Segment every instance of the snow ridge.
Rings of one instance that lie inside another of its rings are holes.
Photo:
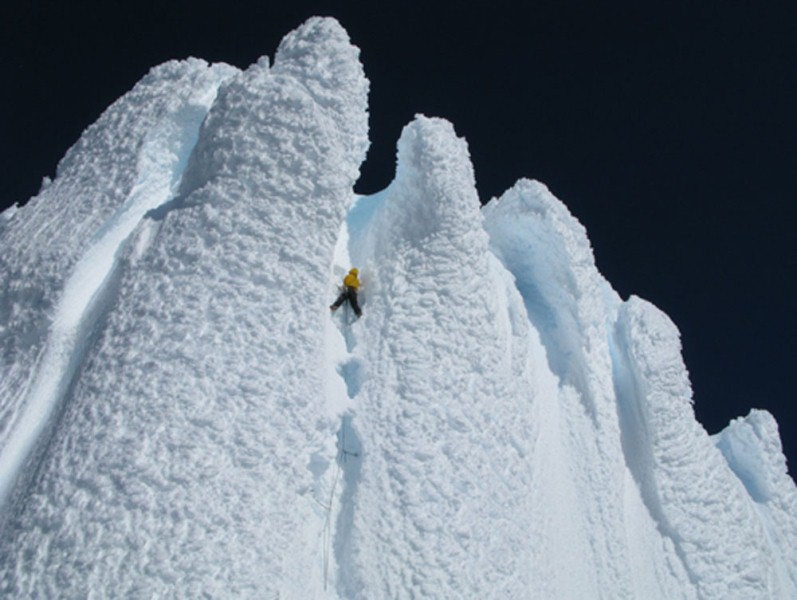
[[[758,598],[770,597],[771,557],[765,546],[765,536],[748,496],[732,475],[705,431],[694,418],[691,406],[691,389],[681,357],[678,331],[665,315],[646,302],[633,297],[623,306],[618,324],[622,345],[627,349],[642,422],[636,425],[646,432],[652,453],[647,482],[651,496],[655,497],[657,513],[663,533],[672,538],[701,598],[724,598],[733,597]],[[748,540],[743,547],[736,544],[739,539]]]
[[[282,41],[272,64],[265,56],[244,71],[194,60],[168,63],[154,70],[89,128],[30,205],[3,213],[0,223],[0,479],[9,499],[0,511],[0,595],[11,597],[208,597],[348,600],[392,598],[792,598],[797,588],[797,488],[789,477],[773,417],[756,410],[711,439],[696,420],[677,329],[662,312],[636,296],[623,302],[598,271],[584,227],[543,184],[525,179],[481,209],[467,144],[446,120],[419,115],[405,127],[398,142],[396,178],[386,190],[358,198],[352,191],[368,147],[368,86],[356,48],[334,18],[312,18]],[[362,320],[345,307],[330,316],[328,306],[349,267],[360,267]]]
[[[272,70],[265,58],[222,86],[201,131],[181,185],[181,196],[142,224],[124,255],[118,302],[87,357],[64,418],[70,427],[59,429],[25,510],[19,515],[6,545],[2,589],[9,594],[85,596],[98,589],[121,596],[319,597],[324,591],[320,544],[324,522],[312,493],[321,458],[333,465],[340,418],[329,416],[324,391],[325,295],[337,231],[354,197],[351,190],[367,145],[367,84],[355,51],[341,27],[331,19],[313,19],[287,37],[286,46],[297,51],[279,56]],[[314,53],[335,57],[331,67],[306,58]],[[46,575],[30,579],[23,576],[30,571]]]
[[[777,424],[771,414],[766,411],[753,409],[747,417],[734,420],[715,439],[716,445],[722,453],[730,468],[747,490],[760,517],[773,558],[778,592],[784,597],[797,597],[797,557],[792,550],[797,547],[797,525],[793,516],[797,514],[797,491],[788,473],[778,434]]]
[[[116,267],[119,249],[146,212],[164,203],[176,193],[177,183],[197,137],[200,124],[211,104],[217,87],[230,70],[224,67],[210,69],[198,61],[189,61],[183,65],[176,63],[167,65],[150,75],[150,79],[160,76],[166,79],[157,90],[163,94],[163,84],[173,84],[168,79],[180,75],[191,84],[178,80],[185,87],[164,106],[158,106],[157,121],[138,123],[141,139],[135,171],[137,176],[124,203],[90,236],[89,244],[73,268],[54,307],[51,328],[36,370],[31,372],[26,398],[10,425],[0,455],[0,505],[6,500],[23,466],[63,398],[81,361],[98,320],[112,300],[108,295],[108,284]],[[81,172],[83,164],[71,165],[79,150],[75,150],[64,159],[59,169]],[[129,103],[140,102],[141,91],[131,93],[126,102],[120,102],[129,111]],[[96,125],[86,136],[102,140],[106,132]],[[64,194],[61,188],[68,187],[68,181],[50,192]],[[111,121],[115,111],[110,109],[105,120]],[[41,204],[33,203],[33,211]]]
[[[562,410],[550,425],[565,432],[564,439],[557,441],[560,457],[556,459],[573,472],[576,489],[601,490],[601,501],[570,507],[570,517],[578,513],[588,531],[587,545],[580,549],[584,588],[611,589],[624,596],[629,594],[630,581],[625,566],[627,551],[622,522],[623,488],[622,454],[618,444],[619,426],[612,377],[612,363],[609,341],[610,324],[621,301],[597,270],[585,229],[544,185],[535,181],[521,180],[498,199],[493,199],[483,210],[492,250],[514,277],[517,288],[523,298],[529,319],[539,333],[546,352],[547,365],[559,379],[558,401]]]
[[[205,87],[204,79],[214,78],[204,61],[192,59],[183,62],[173,61],[155,68],[130,91],[107,109],[94,125],[89,128],[60,162],[56,179],[44,183],[41,192],[23,207],[5,213],[0,235],[0,344],[0,438],[5,439],[22,407],[36,366],[42,358],[46,338],[66,279],[104,226],[131,196],[138,176],[141,149],[149,133],[195,89]]]
[[[342,598],[466,597],[474,593],[481,597],[517,597],[529,588],[529,566],[533,563],[532,548],[526,543],[533,511],[529,501],[530,470],[526,461],[533,443],[530,419],[512,409],[521,384],[509,376],[514,366],[506,312],[500,332],[493,329],[494,316],[501,311],[501,303],[489,290],[501,284],[488,254],[467,146],[444,120],[418,117],[401,134],[396,180],[378,200],[367,235],[354,237],[349,251],[356,264],[367,264],[367,304],[358,339],[368,360],[363,366],[362,385],[355,399],[354,426],[361,437],[363,458],[352,521],[347,575],[337,590]],[[490,404],[490,414],[479,407]],[[499,497],[507,501],[498,510]]]

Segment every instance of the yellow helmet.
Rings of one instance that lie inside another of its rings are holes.
[[[354,275],[358,275],[359,272],[357,268],[353,268],[351,269],[350,269],[349,273]]]

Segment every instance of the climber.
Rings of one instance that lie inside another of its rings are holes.
[[[360,284],[358,277],[359,272],[357,268],[352,268],[344,278],[342,290],[339,296],[329,309],[333,312],[339,308],[344,301],[348,300],[358,319],[363,314],[358,304],[357,295]]]

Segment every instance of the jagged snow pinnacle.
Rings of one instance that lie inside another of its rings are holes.
[[[359,198],[352,192],[368,147],[368,81],[346,31],[332,18],[312,18],[282,41],[272,65],[265,56],[244,71],[193,59],[159,66],[106,112],[64,157],[57,176],[28,205],[3,213],[0,225],[0,489],[8,498],[0,513],[0,594],[9,597],[200,597],[316,599],[435,598],[793,598],[797,593],[797,489],[788,475],[773,417],[756,411],[712,439],[695,419],[677,328],[663,313],[637,297],[623,301],[598,271],[585,228],[544,185],[525,179],[481,210],[467,144],[444,119],[416,116],[399,138],[396,177],[387,190]],[[364,316],[355,323],[328,307],[349,267],[360,267]]]

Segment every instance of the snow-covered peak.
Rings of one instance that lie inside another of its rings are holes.
[[[797,513],[797,491],[788,472],[779,437],[777,423],[768,411],[752,409],[748,416],[733,420],[714,440],[733,472],[755,502],[769,541],[778,551],[774,552],[774,568],[783,598],[797,595],[797,556],[787,550],[797,548],[797,529],[794,518]]]
[[[644,436],[645,442],[628,460],[631,470],[643,485],[643,498],[664,534],[672,539],[696,586],[699,597],[788,597],[794,593],[794,579],[781,568],[784,545],[769,534],[771,514],[763,518],[754,499],[740,483],[701,425],[695,420],[691,402],[691,388],[681,355],[678,331],[670,319],[649,303],[633,296],[623,307],[618,322],[618,342],[627,354],[631,390],[626,390],[623,409],[628,415],[624,425],[631,435]],[[759,468],[766,468],[766,462],[749,455],[749,460],[758,462]],[[793,482],[782,489],[789,496]]]
[[[139,106],[134,92],[120,112],[138,120],[135,135],[144,140],[134,161],[117,166],[134,184],[124,199],[119,221],[88,208],[96,222],[84,253],[74,249],[85,271],[62,260],[62,283],[47,288],[75,318],[67,327],[53,326],[39,344],[14,361],[25,339],[7,328],[13,377],[3,380],[13,394],[3,397],[8,432],[0,459],[4,481],[12,481],[29,464],[44,464],[36,481],[21,480],[14,490],[37,510],[14,512],[15,549],[43,544],[53,530],[68,536],[76,517],[89,531],[78,548],[56,542],[34,559],[27,572],[50,571],[51,577],[3,577],[3,589],[13,595],[46,595],[56,587],[66,596],[108,595],[265,596],[315,597],[323,584],[319,576],[302,580],[313,566],[316,500],[307,493],[313,486],[312,454],[324,455],[339,426],[326,420],[324,330],[328,269],[340,224],[354,199],[353,188],[367,145],[366,81],[358,63],[349,67],[335,89],[335,77],[328,78],[324,98],[317,99],[305,85],[315,72],[312,62],[278,76],[261,61],[243,73],[225,71],[210,95],[183,82],[161,92],[165,98],[202,96],[208,103],[189,120],[178,110],[154,133],[146,120],[148,104]],[[23,307],[36,317],[23,297],[3,296],[13,313]],[[96,137],[116,139],[113,121],[94,128]],[[29,274],[45,266],[20,251]],[[50,415],[61,416],[68,427],[46,430]],[[90,562],[100,568],[79,578],[77,564]],[[50,311],[39,309],[36,325],[46,331]],[[65,218],[55,203],[49,215],[54,224]],[[45,349],[42,365],[23,359]],[[133,557],[118,551],[131,543],[140,549]],[[356,60],[356,52],[333,44],[349,60]],[[58,199],[59,177],[46,192]],[[67,576],[46,567],[55,561]],[[93,292],[82,282],[97,282]],[[82,155],[91,166],[92,153]]]
[[[377,202],[369,221],[350,222],[348,252],[366,264],[365,315],[353,334],[345,330],[351,354],[343,362],[352,407],[347,439],[356,438],[357,458],[347,457],[342,467],[346,484],[338,525],[339,555],[338,595],[343,598],[433,597],[519,597],[528,589],[535,548],[526,544],[534,522],[530,490],[535,429],[530,411],[517,414],[518,401],[530,407],[535,395],[528,332],[518,295],[507,298],[508,277],[490,253],[480,213],[467,146],[446,120],[418,117],[403,130],[399,143],[396,179],[377,199],[361,198],[360,203]]]
[[[452,124],[443,119],[418,116],[404,128],[398,142],[396,178],[383,195],[381,216],[370,233],[373,242],[370,253],[393,252],[392,245],[408,245],[421,248],[438,239],[444,239],[446,243],[466,248],[468,244],[478,244],[468,256],[480,257],[486,244],[471,161],[465,140],[457,137]]]
[[[772,501],[781,487],[776,480],[788,475],[786,465],[778,439],[778,426],[773,416],[765,410],[753,409],[747,417],[734,419],[716,438],[717,447],[722,451],[730,466],[748,490],[751,496],[759,503],[766,503]]]
[[[290,75],[300,78],[321,104],[338,104],[338,109],[342,110],[363,100],[368,88],[359,59],[360,50],[353,46],[345,29],[333,18],[314,17],[286,36],[280,44],[276,54],[274,69],[275,73]],[[346,101],[341,100],[342,92],[350,94]]]
[[[493,199],[484,208],[486,230],[490,235],[492,248],[514,276],[532,322],[543,337],[552,369],[563,381],[581,392],[583,401],[595,419],[601,414],[609,422],[616,420],[616,409],[613,396],[605,391],[611,390],[610,328],[621,299],[598,271],[585,228],[549,190],[545,185],[533,180],[521,179],[499,199]]]
[[[352,191],[368,147],[368,86],[356,48],[334,18],[312,18],[282,40],[272,67],[265,56],[244,71],[193,59],[158,66],[89,128],[61,163],[57,177],[27,205],[2,214],[0,246],[0,594],[10,597],[201,597],[313,599],[450,598],[793,598],[797,592],[797,490],[786,469],[774,418],[756,410],[712,439],[696,420],[677,328],[667,316],[642,298],[622,300],[598,271],[585,228],[542,183],[523,179],[481,210],[467,145],[446,119],[416,116],[398,139],[396,179],[380,194],[358,197]],[[360,267],[362,319],[347,306],[328,309],[351,266]]]
[[[202,129],[200,139],[183,183],[183,193],[187,195],[215,178],[235,180],[242,186],[252,181],[268,189],[248,191],[253,200],[265,203],[271,195],[290,195],[295,202],[305,202],[317,194],[319,189],[334,190],[357,178],[368,147],[367,101],[368,83],[359,60],[359,50],[351,44],[345,31],[334,19],[313,18],[283,40],[273,67],[269,68],[267,60],[261,59],[223,87]]]

